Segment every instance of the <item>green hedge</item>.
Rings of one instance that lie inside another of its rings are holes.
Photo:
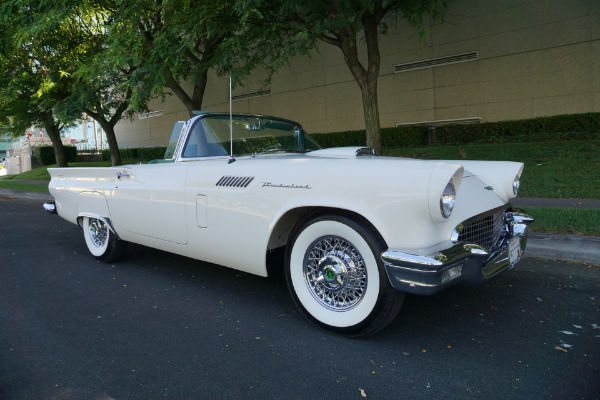
[[[36,159],[43,165],[47,165],[56,164],[55,154],[53,146],[37,146],[33,148],[33,153]],[[64,147],[65,155],[67,163],[75,162],[77,157],[77,149],[75,146],[67,145]]]
[[[383,147],[423,146],[427,144],[429,128],[424,126],[402,126],[404,127],[381,128],[382,144]],[[323,134],[324,133],[309,134],[321,147],[327,148],[332,147],[357,146],[364,146],[366,143],[366,134],[365,130],[360,130],[356,131],[346,131]]]
[[[541,141],[600,138],[600,113],[587,113],[585,114],[563,115],[523,120],[492,122],[476,124],[464,124],[446,125],[434,127],[430,135],[430,126],[404,126],[381,129],[382,147],[389,148],[426,145],[431,143],[444,144],[485,143]],[[328,133],[317,133],[309,135],[323,147],[363,146],[367,143],[365,130]]]
[[[588,113],[586,114],[564,115],[523,120],[494,122],[466,125],[448,125],[436,127],[434,135],[436,143],[456,144],[482,142],[517,142],[547,140],[582,139],[599,137],[600,129],[600,113]]]
[[[120,156],[123,161],[134,161],[141,162],[150,161],[156,159],[162,159],[165,153],[166,147],[162,146],[156,147],[132,148],[119,149]],[[102,151],[102,161],[110,161],[111,159],[110,152],[109,148]]]

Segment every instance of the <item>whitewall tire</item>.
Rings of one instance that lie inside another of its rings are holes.
[[[97,260],[105,262],[112,262],[117,260],[122,257],[126,249],[127,242],[118,239],[109,227],[107,223],[103,220],[91,217],[84,217],[82,226],[85,240],[87,247],[90,252]]]
[[[335,215],[321,215],[302,221],[291,235],[286,254],[285,272],[289,290],[298,307],[309,320],[323,328],[350,336],[359,337],[370,335],[384,328],[394,319],[402,304],[404,294],[393,289],[389,282],[380,258],[382,241],[371,229],[360,224],[349,218]]]

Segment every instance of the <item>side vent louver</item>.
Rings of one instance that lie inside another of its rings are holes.
[[[248,177],[228,176],[223,176],[216,184],[216,186],[227,187],[233,187],[244,188],[248,186],[254,179],[254,177]]]
[[[413,62],[401,64],[394,65],[393,68],[394,73],[404,72],[414,70],[429,68],[465,62],[470,61],[478,60],[478,51],[474,51],[472,52],[459,54],[435,58]]]

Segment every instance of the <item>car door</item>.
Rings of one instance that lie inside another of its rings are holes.
[[[142,165],[124,166],[118,170],[114,192],[109,199],[109,205],[112,221],[116,230],[124,235],[129,234],[161,240],[179,244],[188,244],[185,202],[185,184],[188,167],[188,163],[160,163]]]

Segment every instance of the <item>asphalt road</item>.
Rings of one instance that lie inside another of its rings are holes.
[[[0,399],[259,399],[396,399],[400,398],[597,399],[600,395],[600,267],[577,263],[563,263],[532,259],[523,260],[517,268],[480,287],[459,286],[430,297],[408,296],[399,317],[386,331],[365,340],[350,340],[314,328],[295,310],[281,277],[261,278],[139,246],[130,246],[125,260],[116,264],[97,263],[87,252],[80,229],[43,211],[39,201],[0,197]]]

